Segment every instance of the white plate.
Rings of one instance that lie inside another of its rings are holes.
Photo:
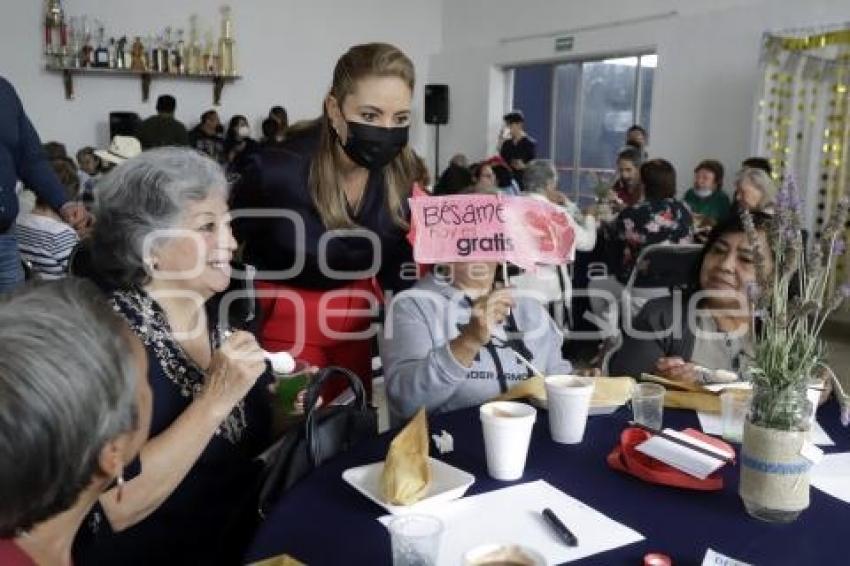
[[[383,501],[380,488],[380,479],[384,463],[383,461],[345,470],[342,475],[343,480],[367,497],[394,515],[425,512],[430,508],[462,497],[475,480],[473,475],[433,458],[429,458],[430,462],[432,479],[426,496],[415,504],[407,506],[393,505]]]

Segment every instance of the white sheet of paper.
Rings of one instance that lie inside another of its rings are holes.
[[[850,452],[825,455],[819,464],[812,468],[810,474],[810,481],[812,486],[846,503],[850,503]]]
[[[719,436],[721,437],[723,430],[722,414],[702,412],[698,411],[697,414],[703,433]]]
[[[654,436],[636,446],[637,450],[699,479],[704,479],[723,465],[723,461],[690,449],[686,447],[658,436]],[[681,439],[695,444],[705,449],[722,454],[726,454],[717,448],[692,437],[670,429],[665,429],[664,433],[675,436]]]
[[[722,415],[714,413],[697,412],[701,428],[704,433],[718,436],[722,436],[723,430]],[[811,430],[810,438],[813,443],[818,446],[833,446],[834,442],[816,420]]]
[[[750,564],[731,558],[717,552],[710,548],[707,551],[701,566],[751,566]]]
[[[609,518],[542,480],[538,480],[456,500],[428,513],[438,517],[445,523],[437,564],[461,564],[463,555],[477,546],[493,543],[512,543],[524,545],[541,553],[549,563],[556,564],[579,559],[643,540],[643,535]],[[577,537],[579,544],[575,547],[568,547],[557,537],[542,515],[542,510],[549,507]],[[385,526],[394,518],[388,515],[378,519]]]
[[[818,446],[834,446],[834,442],[824,430],[817,421],[814,421],[813,426],[810,431],[810,438],[811,442]]]

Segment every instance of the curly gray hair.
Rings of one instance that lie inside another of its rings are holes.
[[[136,391],[139,378],[129,341],[132,335],[126,324],[110,307],[93,283],[80,279],[68,279],[32,284],[0,301],[0,502],[0,537],[9,537],[71,507],[99,469],[99,456],[106,443],[138,426]]]
[[[188,203],[201,201],[217,193],[227,197],[228,187],[223,170],[216,162],[194,150],[170,147],[148,151],[119,165],[98,183],[95,198],[94,214],[96,221],[89,245],[94,269],[105,285],[116,288],[146,284],[149,280],[149,273],[143,257],[144,242],[153,232],[176,228]],[[161,246],[167,238],[157,238],[156,242]]]
[[[736,190],[739,188],[742,182],[747,182],[759,190],[762,194],[761,202],[757,206],[758,210],[764,210],[771,207],[774,203],[778,190],[776,185],[769,175],[765,171],[755,168],[743,168],[736,174],[735,183]]]

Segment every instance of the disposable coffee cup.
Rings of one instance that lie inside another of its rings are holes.
[[[495,479],[503,481],[512,481],[521,478],[524,470],[532,430],[536,417],[536,409],[523,403],[504,401],[482,404],[480,411],[488,472]]]
[[[474,548],[463,555],[463,566],[548,566],[545,558],[538,552],[526,546],[515,544],[486,544]]]
[[[550,432],[554,442],[565,444],[576,444],[582,441],[585,429],[594,386],[592,378],[569,375],[553,375],[545,378],[544,382],[546,391]]]

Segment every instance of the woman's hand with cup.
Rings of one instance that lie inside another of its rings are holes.
[[[226,417],[237,403],[246,396],[266,368],[264,354],[251,333],[239,331],[229,336],[224,342],[221,347],[213,352],[210,366],[200,398],[209,403],[214,413],[222,419]]]

